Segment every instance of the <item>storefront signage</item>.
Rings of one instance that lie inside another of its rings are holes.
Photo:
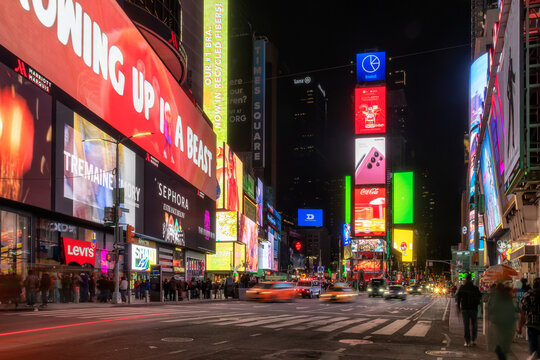
[[[64,237],[63,239],[65,260],[66,264],[74,262],[81,265],[85,264],[89,264],[95,267],[96,243],[91,242],[72,239]]]
[[[132,260],[132,264],[131,269],[141,271],[150,271],[150,266],[156,264],[156,249],[137,245],[132,245],[132,254],[131,252]]]
[[[132,140],[174,171],[215,200],[216,194],[215,164],[216,136],[211,127],[200,112],[116,1],[88,1],[80,3],[72,0],[56,1],[50,0],[46,6],[40,1],[0,1],[0,44],[33,67],[38,72],[126,136],[134,135],[135,129],[137,133],[150,132],[154,135],[136,137]],[[40,39],[29,47],[28,39]]]

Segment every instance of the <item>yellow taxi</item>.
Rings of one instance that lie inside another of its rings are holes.
[[[285,282],[265,282],[255,286],[251,288],[246,291],[246,295],[248,300],[268,301],[292,301],[296,294],[294,284]]]
[[[343,283],[336,283],[328,288],[326,292],[320,296],[320,301],[337,302],[348,302],[355,301],[358,294],[354,289]]]

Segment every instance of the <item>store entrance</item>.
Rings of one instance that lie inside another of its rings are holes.
[[[130,287],[133,291],[136,299],[144,299],[145,295],[145,291],[150,289],[150,276],[149,272],[137,271],[132,271],[130,274]]]

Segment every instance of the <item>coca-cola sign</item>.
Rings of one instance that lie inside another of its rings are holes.
[[[73,262],[77,263],[81,265],[85,264],[89,264],[95,267],[96,244],[92,242],[77,240],[64,237],[63,239],[64,247],[65,263],[68,264]]]
[[[354,192],[354,236],[384,236],[386,232],[386,187],[363,187],[361,188],[356,188]]]
[[[380,191],[384,188],[360,188],[360,195],[379,195]]]

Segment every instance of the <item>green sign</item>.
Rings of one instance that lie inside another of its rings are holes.
[[[398,172],[393,174],[393,196],[392,200],[393,210],[393,224],[413,224],[413,172]]]
[[[251,199],[255,200],[255,178],[249,174],[245,173],[244,172],[243,181],[243,189],[246,195],[248,195]]]
[[[345,176],[345,223],[351,223],[351,177],[349,176]]]
[[[206,255],[206,259],[207,271],[232,271],[233,267],[233,260],[234,252],[233,248],[234,242],[216,242],[216,253],[212,254]]]
[[[460,272],[458,277],[459,280],[466,280],[467,273],[468,274],[470,273],[466,272]],[[475,280],[475,273],[473,272],[471,272],[472,280]]]

